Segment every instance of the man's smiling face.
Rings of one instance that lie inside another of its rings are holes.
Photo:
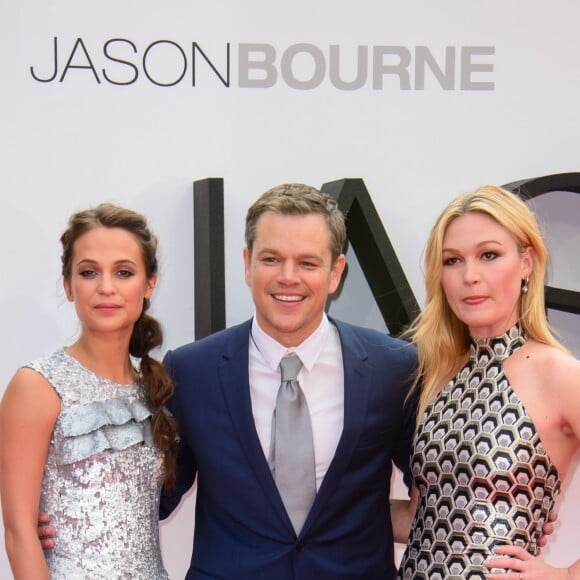
[[[323,216],[315,213],[303,215],[288,215],[267,211],[259,217],[256,227],[256,234],[251,256],[247,248],[244,249],[245,279],[251,290],[256,309],[257,322],[266,333],[285,346],[296,346],[305,340],[320,324],[328,296],[337,290],[345,265],[345,258],[343,254],[333,263],[332,258],[329,226]]]

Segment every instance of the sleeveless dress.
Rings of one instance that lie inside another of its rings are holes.
[[[94,374],[61,349],[50,355],[26,365],[46,378],[61,398],[61,410],[53,431],[43,478],[40,509],[50,514],[56,531],[56,547],[45,552],[51,579],[116,579],[153,580],[169,578],[161,561],[158,526],[159,497],[163,478],[163,455],[152,443],[150,429],[150,413],[142,384],[120,385]]]
[[[525,343],[526,338],[517,324],[501,336],[491,339],[472,339],[469,362],[425,410],[416,433],[411,468],[420,493],[419,504],[399,573],[399,579],[457,580],[486,578],[490,571],[482,564],[493,555],[494,546],[505,544],[520,546],[535,556],[542,527],[554,505],[561,483],[558,472],[545,451],[533,424],[522,403],[511,387],[503,369],[502,362]]]

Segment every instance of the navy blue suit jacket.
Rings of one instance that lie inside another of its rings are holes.
[[[410,481],[409,462],[414,424],[414,404],[404,404],[416,362],[415,349],[407,343],[378,332],[331,320],[339,329],[344,365],[344,428],[337,449],[300,535],[296,536],[279,495],[257,435],[252,413],[248,374],[249,321],[166,353],[165,363],[177,386],[170,407],[179,423],[181,436],[176,487],[161,496],[161,518],[168,516],[197,477],[198,484],[193,554],[187,579],[293,580],[298,579],[334,580],[358,578],[387,580],[395,577],[393,540],[389,509],[389,497],[393,462],[406,472],[406,481]]]

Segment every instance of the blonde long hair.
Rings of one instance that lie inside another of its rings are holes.
[[[518,308],[520,324],[528,337],[542,343],[566,350],[554,337],[547,321],[544,298],[544,284],[548,258],[547,250],[536,218],[524,202],[514,194],[494,185],[484,185],[475,191],[458,196],[445,208],[436,221],[430,233],[425,250],[426,307],[405,334],[418,346],[419,363],[413,388],[421,388],[417,417],[419,421],[428,404],[440,389],[443,383],[455,371],[459,360],[469,349],[469,332],[467,327],[452,311],[445,296],[441,282],[442,276],[442,252],[444,236],[451,222],[456,218],[470,212],[478,212],[489,216],[513,235],[522,251],[531,246],[534,250],[532,271],[527,283],[528,291],[520,295]]]

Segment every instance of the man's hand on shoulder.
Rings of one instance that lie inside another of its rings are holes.
[[[548,520],[544,524],[542,530],[542,534],[537,543],[539,548],[536,555],[540,555],[541,549],[547,545],[549,536],[555,531],[554,523],[557,521],[558,515],[557,511],[552,511],[549,515]]]

